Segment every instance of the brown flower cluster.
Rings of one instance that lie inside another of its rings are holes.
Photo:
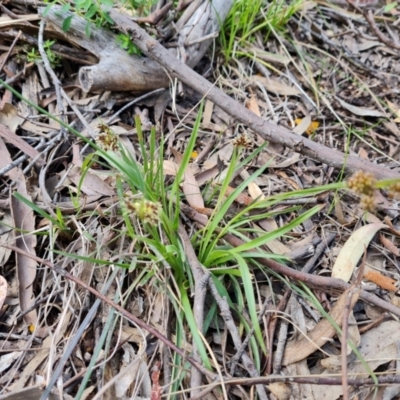
[[[142,222],[156,225],[160,219],[160,214],[162,207],[159,202],[155,202],[141,198],[135,198],[131,195],[127,195],[125,198],[125,201],[127,209],[135,214]]]
[[[367,172],[362,171],[358,171],[350,177],[347,183],[348,188],[361,195],[369,195],[373,194],[376,188],[376,180],[372,174]]]
[[[388,193],[389,197],[396,199],[400,199],[400,182],[398,182],[391,184],[388,188]]]
[[[375,198],[376,184],[376,180],[372,174],[367,172],[362,171],[358,171],[351,176],[347,183],[348,188],[352,190],[361,196],[360,205],[363,209],[371,212],[375,210]]]
[[[251,139],[248,134],[244,133],[236,137],[232,142],[234,147],[239,148],[246,148],[248,149],[252,147],[253,145],[253,143]]]
[[[118,151],[119,147],[118,146],[118,137],[108,126],[104,124],[100,124],[99,127],[102,131],[96,138],[96,143],[97,143],[99,147],[106,151]]]

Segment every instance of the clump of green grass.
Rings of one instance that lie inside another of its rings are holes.
[[[290,19],[302,6],[304,0],[291,0],[289,3],[285,0],[273,0],[271,3],[264,0],[254,0],[250,1],[242,0],[236,0],[225,22],[220,39],[223,54],[226,62],[228,62],[237,55],[245,55],[252,59],[252,55],[242,50],[247,44],[254,42],[257,35],[259,35],[266,41],[272,31],[277,32],[282,32]]]

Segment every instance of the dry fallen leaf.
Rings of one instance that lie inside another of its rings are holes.
[[[396,117],[393,121],[393,122],[400,123],[400,107],[396,105],[398,104],[393,103],[386,99],[388,107],[390,110]]]
[[[280,241],[279,239],[272,239],[267,242],[266,245],[268,248],[272,253],[281,255],[290,253],[291,249]],[[267,232],[271,232],[279,228],[274,218],[269,218],[267,219],[263,219],[258,221],[258,225],[262,228]]]
[[[17,109],[11,104],[7,102],[6,102],[0,111],[0,123],[10,130],[10,131],[15,132],[19,126],[24,120],[24,119],[19,116],[18,113]]]
[[[7,210],[2,217],[0,223],[0,245],[5,244],[5,245],[9,243],[13,240],[14,233],[12,228],[13,224],[13,219],[11,213]],[[7,261],[12,253],[12,250],[1,246],[0,249],[0,266],[4,266]]]
[[[295,339],[288,342],[284,354],[282,365],[288,365],[303,360],[322,346],[338,333],[332,325],[330,321],[326,319],[322,319],[312,330],[308,332],[306,337],[303,336],[299,339]],[[343,292],[329,314],[332,320],[335,321],[338,326],[341,327],[343,322],[343,316],[350,291],[353,293],[350,304],[350,308],[352,310],[359,297],[359,288],[351,287],[344,292]]]
[[[338,97],[335,97],[343,108],[349,111],[353,114],[359,116],[378,117],[387,117],[386,113],[376,110],[363,107],[354,106],[346,102]]]
[[[364,277],[368,280],[374,283],[380,287],[381,288],[390,291],[395,292],[399,289],[396,285],[397,281],[384,275],[377,271],[371,270],[369,270],[364,273]]]
[[[295,87],[289,85],[284,82],[262,76],[255,75],[250,78],[252,81],[260,83],[266,88],[266,90],[272,93],[287,96],[299,96],[301,93],[301,91]]]
[[[261,116],[260,110],[259,106],[257,102],[257,99],[250,87],[249,90],[250,94],[250,98],[246,101],[246,108],[247,108],[252,111],[252,112],[258,116]]]
[[[380,223],[373,223],[365,226],[354,232],[349,238],[341,250],[332,269],[332,277],[341,279],[348,283],[358,262],[374,236],[380,229],[387,228],[387,225]]]
[[[7,283],[4,277],[0,275],[0,312],[4,303],[7,293]]]
[[[189,164],[184,173],[184,179],[182,183],[182,189],[188,202],[190,206],[201,209],[205,207],[203,198],[200,191],[199,185]],[[168,160],[164,161],[164,173],[166,174],[175,176],[179,169],[179,164],[181,160],[181,154],[174,149],[171,149],[178,163]]]
[[[295,120],[296,126],[293,130],[293,132],[297,134],[301,134],[305,133],[310,136],[311,135],[318,129],[319,125],[320,125],[318,121],[312,121],[310,116],[308,114],[307,116],[303,118],[299,118]]]
[[[366,362],[371,370],[375,371],[380,365],[385,364],[398,357],[397,344],[400,340],[400,323],[397,321],[386,321],[381,323],[376,327],[371,329],[362,335],[358,350],[362,357]],[[316,399],[333,400],[339,399],[343,392],[341,386],[316,385],[312,385],[314,394]],[[348,377],[361,378],[370,376],[364,366],[356,356],[353,361],[349,363],[347,373]],[[318,374],[319,377],[323,378],[325,374]]]
[[[379,240],[384,247],[397,257],[400,257],[400,253],[397,247],[397,246],[394,245],[394,243],[381,234],[379,236]]]
[[[82,179],[81,169],[78,167],[73,167],[68,174],[68,179],[73,182],[76,187],[80,189],[83,194],[90,196],[111,196],[115,194],[114,190],[105,182],[94,172],[89,172],[85,174],[83,180]]]
[[[265,199],[265,197],[262,191],[258,185],[253,181],[248,184],[248,191],[250,195],[250,197],[254,200],[261,200]],[[240,173],[241,178],[245,181],[249,179],[250,178],[250,174],[246,170],[242,170]]]
[[[220,149],[204,162],[203,167],[204,170],[210,169],[217,165],[218,163],[218,159],[223,161],[222,162],[228,163],[231,159],[234,147],[233,146],[233,145],[231,141],[227,143],[227,144],[220,148]]]
[[[213,113],[214,103],[209,100],[206,100],[205,106],[204,108],[202,124],[205,127],[209,126],[211,122],[212,115]]]
[[[12,215],[14,220],[15,234],[16,238],[15,243],[18,248],[29,254],[36,255],[36,235],[31,233],[35,231],[35,217],[32,209],[27,205],[13,196],[12,192],[10,200]],[[20,307],[22,312],[26,311],[34,304],[35,300],[33,292],[33,285],[36,275],[36,269],[37,263],[32,258],[16,252],[16,261]],[[32,200],[27,190],[25,178],[21,170],[18,167],[19,176],[16,182],[16,191],[22,196],[32,202]],[[36,310],[33,310],[24,315],[24,320],[27,325],[36,329],[37,323],[37,315]]]
[[[40,153],[20,137],[18,136],[12,131],[4,125],[0,124],[0,136],[4,138],[8,142],[12,144],[18,148],[27,155],[33,159],[34,158],[38,157]],[[37,161],[40,165],[44,165],[45,163],[43,159],[39,157]]]
[[[286,384],[282,382],[275,382],[267,386],[268,388],[275,397],[279,400],[289,400],[290,397],[292,393],[290,387]]]
[[[293,133],[295,133],[299,135],[301,135],[306,132],[308,128],[309,128],[312,121],[310,115],[307,115],[303,118],[298,118],[294,121],[296,125],[292,130]]]

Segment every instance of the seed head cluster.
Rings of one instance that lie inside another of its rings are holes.
[[[389,197],[396,199],[400,199],[400,182],[398,182],[391,184],[388,188],[388,193]]]
[[[370,195],[361,195],[360,203],[360,207],[366,211],[371,212],[373,212],[375,209],[375,199],[374,194]]]
[[[160,214],[162,207],[159,202],[155,202],[142,198],[135,198],[132,196],[127,195],[125,199],[126,205],[129,211],[133,212],[143,223],[147,223],[155,225],[159,222],[160,218]]]
[[[370,173],[362,171],[358,171],[348,180],[347,184],[348,188],[352,190],[356,193],[362,195],[372,195],[376,189],[376,181],[373,175]]]
[[[248,149],[252,147],[253,143],[251,139],[248,134],[244,133],[236,137],[232,142],[234,147],[239,148],[246,148]]]
[[[376,184],[376,180],[372,174],[367,172],[362,171],[358,171],[351,176],[347,183],[348,188],[352,190],[361,196],[360,203],[361,208],[372,213],[375,209],[375,198]]]
[[[118,151],[119,147],[118,146],[118,136],[107,126],[103,124],[102,124],[98,126],[102,131],[96,138],[96,143],[97,143],[99,147],[106,151]]]

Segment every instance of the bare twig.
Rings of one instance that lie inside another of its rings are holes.
[[[168,12],[172,7],[173,3],[169,2],[166,4],[161,8],[156,10],[152,13],[149,15],[145,17],[141,17],[133,18],[134,21],[140,23],[147,23],[153,25],[157,25],[160,21]]]
[[[214,283],[210,278],[209,282],[209,286],[212,294],[217,303],[217,304],[220,309],[222,318],[223,318],[227,328],[231,335],[235,347],[238,351],[242,347],[242,343],[231,313],[229,306],[226,300],[220,296]],[[244,351],[241,356],[242,361],[250,376],[255,377],[259,376],[259,374],[250,358]],[[256,388],[260,399],[268,399],[267,394],[263,385],[257,385]]]
[[[385,36],[379,29],[376,23],[373,15],[371,10],[367,11],[364,11],[363,14],[364,17],[379,40],[380,41],[387,46],[393,48],[397,50],[400,50],[400,43],[397,42]]]
[[[183,226],[180,224],[178,229],[178,233],[181,238],[186,258],[193,275],[195,286],[193,313],[198,330],[203,334],[204,312],[204,308],[206,293],[206,289],[208,281],[210,278],[210,272],[201,266],[200,262],[199,262],[192,245],[190,239]],[[193,366],[192,365],[191,376],[191,396],[197,395],[202,382],[202,376],[200,371]],[[201,362],[196,343],[193,340],[193,357],[196,361]]]
[[[269,338],[271,345],[270,352],[268,360],[267,374],[271,374],[272,370],[273,351],[273,347],[272,345],[278,320],[278,314],[276,313],[273,315],[271,315],[272,319],[268,330]],[[278,345],[275,354],[273,365],[274,373],[280,371],[283,355],[284,345],[285,341],[282,341],[282,335],[284,330],[281,330],[279,335],[280,341],[278,339]],[[292,294],[292,290],[290,288],[286,290],[284,295],[276,307],[276,311],[284,311]],[[284,326],[287,321],[282,320],[282,323]],[[279,342],[283,343],[279,348]],[[286,332],[287,330],[287,324],[286,326]]]
[[[313,269],[317,262],[321,260],[321,257],[327,247],[330,246],[331,242],[335,239],[336,235],[336,233],[332,233],[316,247],[315,253],[312,258],[307,261],[302,270],[302,272],[306,273],[310,273],[312,269]]]
[[[272,124],[259,117],[239,103],[224,93],[171,54],[161,45],[136,24],[115,10],[110,10],[110,15],[120,29],[129,34],[136,45],[147,55],[158,62],[173,76],[211,100],[226,112],[258,133],[266,140],[286,146],[311,158],[339,169],[345,167],[348,172],[354,172],[358,170],[368,171],[378,178],[398,178],[400,174],[384,167],[371,163],[356,156],[350,155],[346,156],[338,150],[326,147],[311,140],[292,133],[287,129]]]
[[[254,325],[249,331],[242,343],[241,347],[237,350],[236,354],[231,358],[230,375],[234,375],[235,368],[241,357],[243,352],[245,351],[252,336],[253,336],[255,328],[254,329]],[[258,319],[259,323],[261,323],[267,310],[269,302],[269,299],[267,298],[264,303],[262,308],[260,311]]]
[[[44,22],[45,21],[41,20],[39,28],[38,43],[38,49],[40,54],[43,61],[43,64],[47,72],[50,76],[54,85],[56,94],[57,102],[57,107],[59,111],[61,119],[65,122],[65,113],[64,106],[62,100],[60,82],[58,78],[52,69],[50,63],[43,45]],[[63,127],[60,129],[65,130]]]
[[[341,376],[339,374],[335,377],[326,377],[323,375],[295,376],[269,375],[257,378],[232,378],[224,381],[224,384],[229,386],[233,385],[252,386],[259,384],[267,385],[276,382],[280,382],[306,384],[321,385],[340,386],[342,382]],[[352,386],[359,387],[370,385],[375,387],[376,383],[372,378],[348,378],[348,384]],[[378,385],[389,384],[400,384],[400,375],[377,376]],[[198,400],[221,384],[218,382],[209,384],[196,398],[192,398],[189,400]]]
[[[18,41],[20,36],[21,36],[22,32],[20,31],[19,31],[16,36],[7,53],[3,60],[3,61],[0,66],[0,72],[1,72],[11,53],[13,49]],[[3,9],[3,6],[2,7]]]

